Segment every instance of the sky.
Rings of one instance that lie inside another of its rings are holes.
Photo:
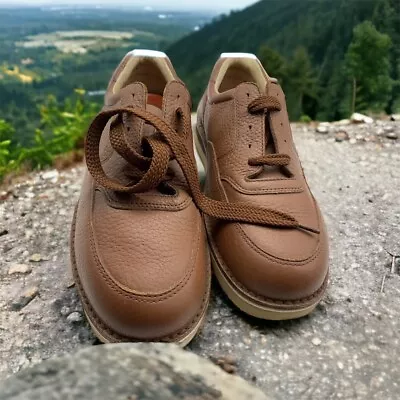
[[[114,0],[113,4],[149,7],[160,8],[165,10],[170,9],[186,9],[221,10],[238,9],[243,8],[255,2],[257,0],[191,0],[187,1],[177,0]],[[51,5],[75,5],[106,5],[111,3],[105,0],[0,0],[0,5]]]

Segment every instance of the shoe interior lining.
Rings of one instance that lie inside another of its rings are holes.
[[[169,81],[174,80],[174,75],[163,58],[134,57],[130,59],[121,73],[114,86],[114,93],[116,93],[123,88],[135,82],[141,82],[145,84],[150,94],[162,95],[166,86]]]
[[[227,59],[223,65],[216,83],[216,88],[217,92],[222,93],[235,88],[242,83],[249,82],[253,82],[257,84],[260,90],[264,90],[267,83],[267,76],[264,72],[258,60],[247,58],[236,59]]]

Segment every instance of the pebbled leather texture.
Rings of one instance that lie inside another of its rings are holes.
[[[128,340],[135,341],[179,341],[185,338],[203,317],[209,300],[210,280],[210,266],[204,224],[200,213],[194,204],[176,162],[170,161],[170,179],[167,183],[170,193],[156,190],[138,194],[120,194],[97,186],[93,178],[86,172],[77,209],[73,233],[73,256],[82,294],[101,323],[98,330],[102,327],[111,333],[112,341]],[[118,94],[113,93],[114,84],[128,63],[126,58],[118,68],[111,81],[105,101],[108,105],[118,102],[149,108],[153,112],[157,112],[169,123],[173,124],[178,106],[190,118],[191,99],[187,90],[177,77],[167,58],[165,62],[176,78],[165,85],[162,110],[146,104],[147,88],[143,82],[131,83],[122,88]],[[109,135],[112,125],[111,120],[103,133],[100,148],[100,156],[106,174],[124,182],[129,182],[128,163],[111,147]],[[132,133],[130,145],[139,149],[142,135],[152,135],[155,131],[139,119],[130,117],[125,123]],[[192,136],[187,138],[188,145],[192,146]]]
[[[220,93],[216,85],[224,71],[225,59],[220,59],[215,66],[207,89],[198,108],[197,132],[201,145],[207,156],[207,174],[205,188],[206,194],[212,198],[232,202],[243,202],[288,213],[294,217],[303,225],[319,230],[319,234],[299,229],[282,229],[248,224],[225,222],[207,219],[207,229],[210,246],[214,256],[230,281],[240,292],[269,304],[274,301],[281,302],[306,301],[322,288],[328,276],[328,240],[325,225],[317,204],[307,184],[293,140],[284,94],[279,84],[262,70],[266,83],[264,88],[254,82],[242,82],[233,88]],[[249,159],[262,156],[268,152],[281,153],[290,155],[291,161],[287,168],[291,174],[286,173],[277,167],[249,166]],[[251,114],[248,110],[249,103],[263,95],[272,96],[279,100],[282,106],[281,111]],[[255,68],[262,68],[258,60],[254,60]]]

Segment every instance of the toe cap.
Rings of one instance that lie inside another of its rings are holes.
[[[175,212],[158,211],[153,214],[146,211],[119,210],[103,207],[102,213],[95,211],[90,219],[87,211],[78,209],[73,236],[72,250],[82,295],[87,310],[92,310],[99,324],[107,330],[126,340],[159,341],[177,341],[195,326],[201,319],[208,301],[210,281],[209,261],[202,218],[193,204],[186,210]],[[163,251],[167,245],[166,239],[174,251]],[[158,229],[158,233],[152,229],[152,224]],[[138,225],[147,227],[147,229],[138,229]],[[181,246],[186,247],[180,251]]]
[[[315,294],[323,285],[328,273],[328,249],[326,233],[324,227],[319,235],[300,230],[283,230],[239,224],[226,223],[221,225],[213,232],[212,239],[213,252],[217,255],[219,263],[231,280],[239,290],[243,291],[250,295],[262,296],[268,299],[288,301],[305,299]],[[286,256],[284,251],[286,247]]]

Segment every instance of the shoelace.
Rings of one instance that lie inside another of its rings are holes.
[[[182,135],[175,130],[164,120],[142,108],[134,106],[123,107],[119,106],[105,108],[94,120],[89,128],[86,140],[85,152],[88,169],[98,185],[110,190],[125,193],[140,193],[156,188],[164,181],[171,159],[175,159],[181,167],[196,206],[204,213],[211,217],[228,221],[249,223],[281,228],[296,228],[315,233],[320,232],[312,228],[301,225],[295,218],[288,214],[273,209],[257,207],[248,204],[236,202],[232,203],[211,199],[205,196],[201,190],[195,162],[184,140],[187,132]],[[100,159],[99,148],[101,137],[108,122],[115,116],[118,116],[110,133],[110,142],[113,147],[136,171],[138,180],[131,184],[125,185],[108,177],[104,170]],[[130,133],[121,128],[123,113],[131,114],[143,120],[155,128],[157,133],[150,137],[143,137],[143,146],[148,146],[152,156],[147,157],[137,152],[126,139],[125,135]],[[188,130],[188,122],[180,109],[176,111],[184,120],[184,131]]]
[[[286,167],[291,163],[291,158],[288,154],[277,153],[275,154],[269,154],[249,159],[249,165],[254,166],[273,166]],[[279,101],[274,97],[270,96],[260,96],[250,103],[248,107],[248,111],[253,114],[261,112],[272,112],[281,110],[281,105]]]

